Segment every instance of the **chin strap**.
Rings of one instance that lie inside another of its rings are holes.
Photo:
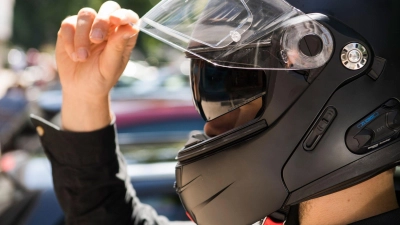
[[[268,218],[265,218],[262,224],[263,225],[284,225],[285,222],[276,222],[271,219],[272,218],[266,217]]]
[[[287,206],[273,213],[267,217],[261,222],[260,221],[260,225],[284,225],[286,221],[290,208],[290,206]]]

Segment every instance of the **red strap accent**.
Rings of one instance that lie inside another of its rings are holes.
[[[283,222],[275,222],[269,218],[266,218],[264,221],[263,225],[283,225]]]
[[[194,221],[188,212],[186,212],[187,217],[193,222],[194,222]]]

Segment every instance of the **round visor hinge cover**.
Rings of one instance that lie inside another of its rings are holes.
[[[341,52],[341,60],[343,65],[347,68],[351,70],[358,70],[362,68],[366,65],[368,58],[368,53],[365,47],[362,45],[358,43],[350,43],[343,48]]]

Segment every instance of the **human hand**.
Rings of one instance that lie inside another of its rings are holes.
[[[122,9],[116,2],[110,1],[106,1],[101,7],[98,13],[93,9],[89,8],[82,8],[78,14],[67,18],[62,22],[58,35],[56,50],[56,59],[63,93],[62,122],[64,128],[76,131],[84,131],[96,129],[106,125],[111,121],[110,117],[108,97],[110,91],[117,82],[125,67],[129,59],[131,51],[136,43],[137,35],[139,31],[137,27],[132,25],[136,23],[139,19],[136,13],[130,10]]]
[[[138,22],[138,15],[131,10],[121,9],[117,2],[109,1],[103,4],[97,14],[95,10],[88,8],[84,8],[79,11],[78,15],[68,17],[62,23],[58,35],[56,50],[56,58],[62,86],[65,94],[78,94],[90,97],[95,97],[107,95],[116,82],[123,71],[129,59],[130,53],[135,45],[138,31],[137,27],[130,25]]]

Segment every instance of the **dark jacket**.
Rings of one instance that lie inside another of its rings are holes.
[[[67,225],[115,225],[153,225],[176,224],[189,225],[194,223],[188,222],[170,222],[164,217],[157,214],[153,208],[140,202],[135,193],[126,170],[126,165],[117,143],[115,126],[112,124],[98,131],[80,133],[64,131],[42,119],[33,116],[32,121],[38,132],[45,152],[51,162],[55,191],[65,215]],[[372,218],[354,223],[356,225],[385,224],[400,224],[400,210],[398,209]],[[292,207],[286,225],[298,225],[297,207]]]

